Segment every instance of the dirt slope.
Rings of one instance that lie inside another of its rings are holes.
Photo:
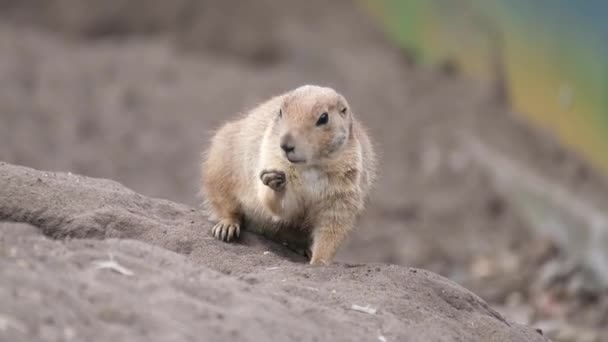
[[[0,163],[0,220],[20,221],[37,226],[48,235],[63,239],[76,237],[85,239],[57,241],[50,240],[32,228],[12,225],[0,228],[0,301],[3,305],[0,314],[0,337],[12,341],[28,341],[40,338],[46,341],[83,340],[91,341],[128,340],[132,341],[207,340],[259,341],[264,340],[314,341],[321,340],[344,341],[385,339],[391,341],[544,341],[543,337],[531,328],[508,322],[481,299],[453,282],[430,272],[413,268],[375,264],[336,264],[329,267],[308,267],[301,258],[282,247],[248,234],[236,245],[219,243],[208,235],[210,226],[196,210],[172,202],[144,197],[112,181],[93,179],[71,174],[51,173]],[[352,310],[353,305],[373,308],[376,312],[371,313]],[[100,261],[114,261],[114,269],[98,267]]]

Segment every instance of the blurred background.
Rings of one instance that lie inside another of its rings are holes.
[[[608,87],[606,56],[608,45],[607,3],[598,0],[576,3],[568,1],[394,0],[329,1],[145,0],[0,0],[0,160],[26,166],[114,179],[143,194],[198,206],[200,155],[215,127],[272,96],[305,83],[332,86],[348,98],[355,114],[368,126],[380,156],[380,179],[364,217],[337,259],[349,262],[379,262],[421,267],[440,273],[477,293],[510,319],[538,327],[556,341],[608,341],[608,182],[608,114],[605,94]]]

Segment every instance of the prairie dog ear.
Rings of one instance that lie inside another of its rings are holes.
[[[342,96],[339,97],[338,105],[338,109],[341,116],[345,117],[349,115],[350,111],[349,105],[345,98]]]

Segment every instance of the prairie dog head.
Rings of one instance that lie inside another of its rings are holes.
[[[277,125],[281,150],[286,159],[294,164],[311,165],[318,165],[339,155],[343,150],[351,135],[352,119],[349,106],[344,97],[331,88],[307,85],[296,89],[286,95],[277,114]]]

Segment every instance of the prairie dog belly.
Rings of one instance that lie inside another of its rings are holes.
[[[259,201],[259,197],[249,193],[241,197],[243,200],[241,204],[243,208],[243,212],[248,221],[269,229],[286,229],[307,230],[306,226],[309,225],[308,215],[312,205],[320,200],[327,188],[328,184],[327,176],[321,171],[317,169],[312,169],[296,170],[289,168],[287,176],[287,187],[280,203],[283,211],[281,215],[277,215],[270,211],[264,204]],[[254,188],[258,191],[266,191],[260,180],[259,184],[255,184]]]

